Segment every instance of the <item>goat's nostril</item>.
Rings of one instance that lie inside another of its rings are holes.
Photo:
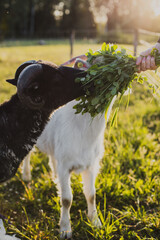
[[[40,103],[42,100],[43,99],[39,96],[38,96],[34,98],[34,102],[36,103]]]

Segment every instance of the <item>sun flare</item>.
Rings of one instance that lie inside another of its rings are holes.
[[[152,6],[154,13],[156,16],[160,15],[160,0],[152,0]]]

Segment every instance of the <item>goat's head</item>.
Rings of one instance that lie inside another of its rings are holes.
[[[22,64],[17,70],[14,79],[7,80],[8,82],[14,84],[12,85],[17,85],[17,92],[22,103],[29,107],[29,108],[36,109],[53,110],[66,103],[84,94],[84,91],[81,84],[75,82],[76,77],[84,76],[83,77],[87,74],[83,71],[78,69],[67,67],[59,67],[53,63],[40,61],[29,61]]]

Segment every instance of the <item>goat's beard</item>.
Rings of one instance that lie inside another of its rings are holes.
[[[8,180],[13,177],[16,173],[19,166],[21,162],[21,160],[15,157],[14,154],[8,151],[4,152],[2,151],[0,154],[0,183],[4,182]]]

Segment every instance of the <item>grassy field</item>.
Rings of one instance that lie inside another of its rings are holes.
[[[102,160],[101,165],[100,173],[97,178],[96,184],[97,192],[97,204],[99,216],[102,222],[102,228],[98,229],[93,228],[89,222],[86,215],[86,203],[82,192],[81,175],[72,175],[73,202],[71,210],[71,215],[73,234],[73,239],[81,240],[102,239],[124,240],[131,239],[136,240],[145,239],[160,240],[160,151],[160,106],[158,98],[154,98],[146,86],[135,84],[133,86],[133,92],[130,96],[129,106],[127,108],[128,96],[123,98],[118,115],[117,124],[114,128],[110,128],[110,122],[106,127],[105,137],[104,141],[105,145],[105,154]],[[5,224],[8,233],[17,234],[21,239],[42,240],[50,240],[59,239],[59,218],[60,204],[55,185],[51,179],[51,173],[48,164],[48,158],[37,150],[32,156],[32,181],[28,184],[22,181],[20,169],[14,178],[6,183],[0,185],[0,214],[4,215],[9,220]],[[5,79],[13,77],[16,69],[22,62],[33,59],[37,60],[42,59],[49,60],[59,64],[65,61],[69,58],[69,47],[67,43],[51,44],[42,46],[26,44],[21,44],[21,46],[3,45],[0,49],[0,103],[9,98],[15,92],[15,88],[6,83]],[[85,53],[90,48],[97,50],[100,46],[92,43],[84,44],[76,43],[74,55]],[[159,79],[152,72],[151,79]],[[128,45],[126,48],[130,51],[133,47]]]

